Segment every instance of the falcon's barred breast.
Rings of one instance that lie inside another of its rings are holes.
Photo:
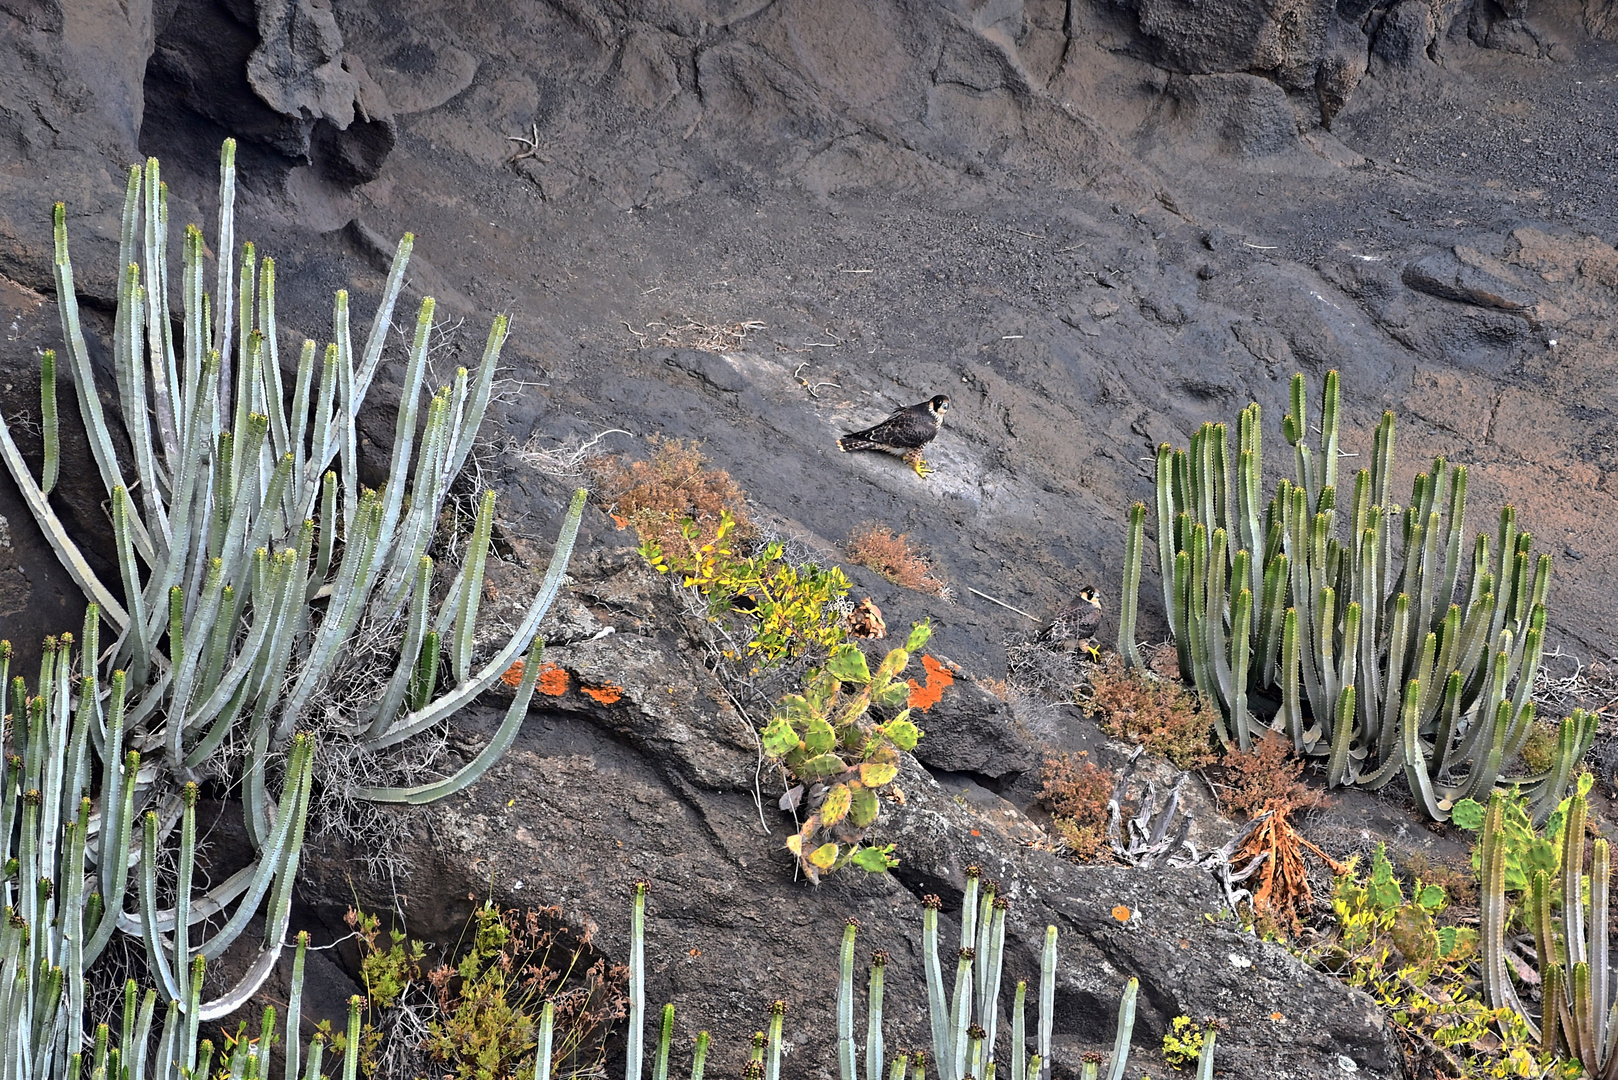
[[[922,449],[935,438],[940,430],[944,413],[950,406],[946,395],[937,395],[927,401],[898,409],[882,422],[868,429],[847,434],[838,440],[838,448],[845,452],[860,450],[877,450],[899,455],[920,475],[925,477],[930,471],[921,456]]]

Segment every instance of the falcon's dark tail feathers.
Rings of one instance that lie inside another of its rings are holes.
[[[865,437],[863,433],[855,433],[838,438],[837,445],[840,451],[845,452],[882,448],[878,444]]]

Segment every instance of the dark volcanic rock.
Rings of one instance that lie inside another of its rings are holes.
[[[1534,305],[1535,298],[1521,287],[1506,278],[1503,273],[1491,272],[1486,258],[1467,248],[1459,247],[1451,251],[1434,253],[1412,262],[1403,270],[1402,279],[1409,287],[1444,299],[1511,312],[1520,312]]]
[[[952,603],[850,572],[895,627],[932,618],[935,648],[963,665],[883,824],[904,861],[895,877],[836,876],[817,891],[792,883],[755,730],[682,643],[675,615],[603,514],[586,520],[565,620],[546,628],[576,689],[536,708],[514,753],[482,783],[421,822],[403,892],[414,932],[451,941],[493,872],[506,902],[558,903],[621,951],[629,880],[654,878],[653,989],[740,1046],[771,995],[789,994],[808,1062],[824,1065],[825,999],[839,923],[852,910],[908,966],[893,976],[896,1025],[914,1022],[916,895],[936,890],[958,905],[964,862],[978,860],[1016,891],[1013,971],[1029,977],[1047,921],[1064,931],[1061,1036],[1070,1048],[1104,1045],[1123,978],[1143,975],[1142,1054],[1177,1012],[1225,1016],[1232,1077],[1341,1075],[1340,1053],[1373,1076],[1395,1074],[1385,1036],[1359,999],[1202,915],[1218,907],[1203,878],[1073,866],[1051,856],[1024,811],[1041,751],[1100,737],[1067,710],[1009,707],[969,683],[1005,675],[1004,642],[1030,625],[969,588],[1042,615],[1090,581],[1116,602],[1127,506],[1150,495],[1152,450],[1259,401],[1273,452],[1292,371],[1344,373],[1344,452],[1362,455],[1383,409],[1397,412],[1400,478],[1434,455],[1469,465],[1474,529],[1510,501],[1539,543],[1584,555],[1557,561],[1551,640],[1585,659],[1618,652],[1618,454],[1605,434],[1618,426],[1618,220],[1612,201],[1618,20],[1600,0],[1535,4],[1530,20],[1557,65],[1507,50],[1524,12],[1470,0],[1436,6],[1374,2],[1076,4],[580,0],[479,4],[213,0],[70,4],[0,1],[0,391],[26,456],[39,348],[60,345],[51,297],[50,203],[65,198],[93,361],[103,369],[125,169],[147,152],[163,156],[173,222],[212,225],[219,139],[241,136],[238,235],[278,258],[284,357],[304,335],[325,340],[333,289],[348,288],[365,320],[399,234],[418,234],[405,305],[435,294],[447,319],[433,379],[478,356],[492,311],[514,318],[479,467],[501,493],[502,543],[542,559],[565,493],[510,451],[621,430],[596,446],[638,455],[650,434],[694,439],[748,491],[754,520],[827,560],[857,522],[881,521],[929,548],[951,581]],[[0,615],[15,640],[78,626],[77,599],[1,477]],[[835,437],[938,392],[954,400],[925,483],[888,456],[838,454]],[[339,850],[313,860],[303,916],[335,937],[351,876],[370,904],[393,901]],[[395,342],[360,420],[368,482],[391,437],[400,346]],[[55,508],[92,549],[107,536],[97,484],[67,468]],[[1160,585],[1147,567],[1141,632],[1162,633]],[[457,718],[459,743],[496,722],[496,701]],[[624,697],[604,706],[576,690],[612,683]],[[1120,903],[1142,918],[1114,926]]]
[[[577,595],[648,613],[631,619],[593,606],[619,633],[588,641],[591,622],[548,627],[553,637],[587,637],[547,653],[570,674],[570,689],[535,709],[510,753],[480,785],[430,811],[432,826],[398,853],[413,864],[401,887],[411,932],[433,940],[453,941],[474,903],[491,894],[502,904],[559,903],[574,926],[598,925],[594,948],[618,963],[626,955],[628,894],[636,878],[651,880],[648,925],[649,1001],[676,1001],[680,1047],[699,1026],[714,1033],[716,1066],[737,1067],[772,998],[788,1000],[787,1038],[800,1076],[835,1076],[833,985],[841,926],[850,915],[861,920],[860,947],[891,952],[885,1009],[889,1046],[927,1046],[919,931],[923,894],[944,897],[943,938],[955,934],[967,866],[975,863],[1010,899],[1002,1008],[1019,978],[1036,985],[1045,926],[1060,932],[1055,1029],[1056,1077],[1073,1077],[1082,1052],[1111,1045],[1119,992],[1129,976],[1142,980],[1131,1067],[1147,1067],[1174,1015],[1221,1018],[1221,1069],[1234,1078],[1339,1076],[1345,1056],[1367,1077],[1400,1076],[1393,1038],[1372,1002],[1217,917],[1224,903],[1214,880],[1200,872],[1075,865],[1040,849],[1041,831],[1012,804],[992,796],[957,794],[908,755],[897,782],[905,798],[885,804],[873,841],[895,843],[902,865],[890,876],[842,870],[815,888],[795,880],[782,842],[796,825],[775,806],[782,787],[773,769],[760,770],[751,728],[685,645],[665,583],[630,559],[576,562]],[[921,758],[951,726],[986,733],[995,714],[962,679],[926,718]],[[339,846],[308,857],[309,896],[337,898],[377,888],[352,879],[348,852]],[[603,705],[581,691],[610,683],[623,691],[619,700]],[[498,719],[493,709],[467,715],[468,726],[488,730]]]

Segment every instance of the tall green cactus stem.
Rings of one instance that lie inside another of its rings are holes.
[[[1206,1032],[1205,1038],[1199,1056],[1196,1076],[1196,1080],[1213,1080],[1214,1047],[1217,1034],[1216,1030],[1211,1029]]]
[[[1260,411],[1252,404],[1239,416],[1234,460],[1224,425],[1204,424],[1184,451],[1160,445],[1157,456],[1156,526],[1165,604],[1184,674],[1217,709],[1212,728],[1221,739],[1245,748],[1278,719],[1299,754],[1328,758],[1328,783],[1381,787],[1403,770],[1429,816],[1443,821],[1454,801],[1513,784],[1533,787],[1540,821],[1565,793],[1571,768],[1588,746],[1578,725],[1546,775],[1503,776],[1532,729],[1532,688],[1542,654],[1550,556],[1536,556],[1511,507],[1502,508],[1498,530],[1477,535],[1470,575],[1463,573],[1467,480],[1465,468],[1439,459],[1414,479],[1408,508],[1391,502],[1396,422],[1386,412],[1375,430],[1369,465],[1355,476],[1351,499],[1338,497],[1340,379],[1332,371],[1326,375],[1317,442],[1311,438],[1305,378],[1293,378],[1281,430],[1293,450],[1292,479],[1282,479],[1271,500],[1263,502]],[[1128,658],[1141,529],[1132,511],[1125,553],[1126,610],[1118,648]]]
[[[767,1036],[765,1059],[765,1080],[780,1080],[784,1021],[787,1005],[784,1000],[777,999],[770,1004],[770,1021]]]
[[[855,941],[858,930],[858,922],[851,917],[845,926],[839,957],[839,976],[836,1008],[839,1070],[842,1080],[856,1080],[856,1049],[854,1037],[854,1005],[853,974]]]
[[[663,1007],[656,1053],[655,1051],[652,1076],[653,1080],[667,1080],[675,1014],[674,1004],[668,1003]],[[768,1080],[778,1080],[778,1077],[771,1076]]]
[[[700,1031],[696,1037],[693,1052],[693,1059],[690,1080],[703,1080],[707,1055],[710,1041],[710,1037],[708,1031]]]
[[[50,505],[61,462],[56,416],[57,352],[41,358],[45,458],[37,480],[0,417],[0,455],[61,562],[91,602],[87,644],[104,620],[118,635],[111,649],[86,648],[77,713],[52,686],[41,686],[65,745],[36,745],[33,760],[49,763],[50,804],[40,806],[31,842],[56,851],[58,822],[72,820],[81,791],[100,792],[83,833],[101,905],[82,942],[86,964],[104,951],[115,928],[145,938],[144,918],[124,910],[129,877],[140,883],[145,852],[175,847],[175,831],[208,827],[182,812],[185,786],[223,768],[227,786],[241,790],[252,862],[193,898],[165,868],[152,895],[177,894],[176,909],[156,914],[164,972],[153,970],[165,999],[182,1001],[190,955],[218,956],[253,921],[255,904],[287,905],[303,825],[286,816],[309,802],[294,769],[279,804],[267,787],[309,722],[357,733],[361,749],[373,754],[430,731],[495,683],[537,640],[538,625],[560,588],[584,501],[575,495],[539,593],[508,642],[478,662],[473,636],[494,512],[493,495],[482,495],[467,563],[436,606],[432,561],[423,562],[441,509],[487,411],[508,323],[495,318],[480,363],[429,399],[422,432],[417,431],[428,353],[434,345],[433,301],[424,300],[407,354],[388,479],[375,493],[360,488],[354,425],[380,364],[414,241],[401,241],[363,348],[352,342],[347,293],[337,295],[329,347],[304,342],[292,387],[285,386],[276,309],[277,267],[236,237],[234,142],[221,151],[217,281],[210,297],[204,273],[209,247],[194,225],[180,238],[177,288],[171,298],[168,202],[155,159],[130,169],[124,204],[112,352],[114,395],[132,454],[120,463],[80,323],[63,206],[54,215],[54,262],[63,340],[60,361],[71,373],[96,468],[111,508],[118,581],[101,581]],[[376,681],[388,687],[381,701],[366,706],[331,700],[332,675],[352,667],[353,639],[362,624],[387,625],[408,609],[406,640]],[[509,717],[494,745],[452,778],[416,788],[370,788],[372,799],[420,803],[473,783],[508,746],[522,717]],[[271,933],[248,969],[251,985],[199,1007],[203,1015],[250,995],[270,974],[283,943]],[[131,825],[156,813],[156,843],[130,842]],[[446,644],[451,685],[438,686],[438,641]],[[141,780],[126,775],[132,751],[140,753]],[[285,924],[278,906],[267,917],[272,930]]]
[[[547,999],[543,1004],[536,1036],[535,1067],[534,1080],[550,1080],[551,1076],[555,1018],[555,1003]]]
[[[1127,983],[1120,1003],[1114,1047],[1111,1055],[1107,1080],[1123,1080],[1129,1052],[1135,1017],[1135,1009],[1139,988],[1139,980],[1132,977]]]
[[[1050,1069],[1055,1000],[1055,983],[1057,928],[1053,925],[1047,927],[1041,958],[1040,1007],[1037,1046],[1039,1060],[1045,1063],[1040,1076],[1048,1078]]]
[[[1142,551],[1144,544],[1144,525],[1146,510],[1144,503],[1136,503],[1131,507],[1126,545],[1124,582],[1121,596],[1118,643],[1118,650],[1127,667],[1139,669],[1144,667],[1135,639]]]
[[[638,1080],[642,1075],[643,1045],[645,1010],[645,954],[644,950],[645,916],[645,901],[649,883],[643,880],[635,882],[633,889],[630,933],[629,982],[629,1021],[626,1036],[626,1080]]]
[[[883,1080],[885,1050],[882,1025],[885,972],[890,959],[887,952],[880,950],[873,953],[869,976],[868,995],[868,1021],[866,1041],[866,1080]]]
[[[1534,934],[1543,1001],[1538,1024],[1529,1016],[1511,981],[1505,951],[1505,927],[1512,916],[1505,892],[1504,796],[1497,794],[1491,802],[1484,823],[1482,956],[1486,998],[1491,1005],[1515,1008],[1540,1039],[1543,1051],[1578,1061],[1587,1076],[1606,1077],[1618,1072],[1618,1009],[1613,1009],[1614,985],[1610,964],[1609,911],[1612,867],[1610,845],[1604,837],[1594,842],[1589,875],[1583,873],[1589,811],[1584,783],[1560,806],[1560,827],[1546,839],[1554,840],[1559,858],[1555,872],[1536,868],[1525,901],[1525,921]],[[1560,890],[1561,918],[1553,918],[1552,896]]]

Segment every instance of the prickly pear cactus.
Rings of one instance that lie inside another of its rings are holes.
[[[903,677],[911,653],[923,647],[930,636],[930,625],[915,624],[904,647],[892,649],[873,672],[859,646],[849,643],[835,647],[824,666],[810,674],[801,693],[786,696],[762,735],[765,752],[783,764],[797,783],[783,800],[783,807],[810,809],[798,833],[786,842],[810,881],[818,883],[820,875],[851,864],[879,873],[898,863],[891,855],[893,845],[865,845],[863,840],[880,815],[879,794],[892,783],[898,773],[898,753],[912,749],[923,733],[908,717],[909,682]],[[901,709],[886,722],[872,719],[894,708]]]

